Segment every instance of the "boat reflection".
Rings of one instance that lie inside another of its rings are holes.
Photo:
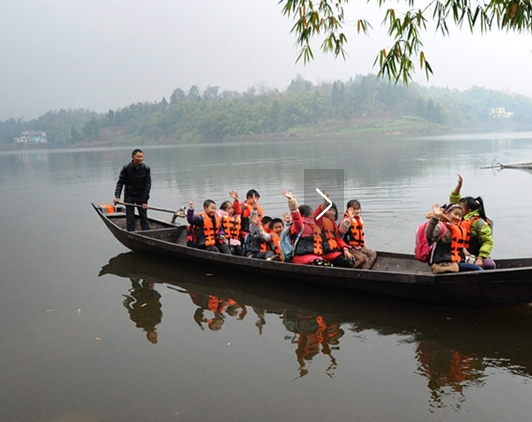
[[[431,397],[430,405],[434,407],[452,406],[458,408],[464,400],[464,391],[467,387],[483,385],[490,370],[497,369],[528,378],[532,377],[532,353],[529,352],[532,340],[532,310],[530,306],[473,310],[438,307],[363,297],[337,292],[326,292],[308,287],[285,286],[258,279],[250,283],[249,278],[216,273],[207,268],[199,269],[195,266],[175,266],[166,260],[128,251],[113,258],[100,270],[100,275],[109,274],[131,279],[132,287],[124,303],[137,327],[152,335],[162,316],[158,293],[150,286],[162,284],[188,295],[195,307],[194,319],[201,329],[207,331],[220,331],[229,317],[240,321],[250,314],[254,314],[258,335],[262,334],[268,314],[274,314],[279,318],[289,334],[286,338],[296,349],[295,354],[300,378],[308,373],[308,363],[319,354],[327,356],[329,363],[325,373],[333,378],[340,369],[334,355],[339,349],[346,332],[361,333],[375,332],[380,336],[397,336],[398,342],[411,344],[414,351],[418,374],[426,378]],[[135,303],[146,303],[144,312],[135,307]],[[143,280],[139,287],[137,279]]]

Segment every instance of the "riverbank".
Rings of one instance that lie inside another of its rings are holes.
[[[410,136],[418,136],[447,133],[453,131],[448,127],[428,122],[418,117],[405,116],[398,118],[362,118],[347,120],[332,120],[314,125],[295,126],[286,131],[259,135],[240,137],[228,137],[221,140],[198,139],[192,141],[188,140],[162,137],[157,140],[138,133],[134,134],[127,134],[127,128],[102,129],[97,137],[88,138],[72,144],[56,146],[51,142],[45,146],[41,145],[21,144],[0,145],[0,150],[21,150],[52,149],[69,147],[76,148],[109,147],[127,145],[165,145],[194,144],[214,142],[230,142],[249,141],[266,142],[270,140],[288,139],[293,140],[301,139],[332,138],[351,138],[355,139]]]

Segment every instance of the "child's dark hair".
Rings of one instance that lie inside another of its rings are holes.
[[[253,189],[250,189],[246,194],[246,198],[249,198],[255,196],[258,198],[260,198],[260,195],[257,190]]]
[[[470,197],[465,197],[460,199],[460,204],[464,203],[467,209],[474,211],[478,210],[479,214],[482,219],[486,221],[487,219],[483,202],[482,198],[480,196],[476,198],[469,196]]]
[[[333,202],[330,209],[333,209],[335,213],[334,217],[334,221],[336,221],[338,218],[338,210],[336,204]]]
[[[353,199],[349,201],[348,200],[346,207],[346,209],[348,209],[352,207],[355,207],[356,209],[357,205],[359,209],[361,209],[361,205],[359,201],[357,199]]]
[[[307,205],[301,205],[298,207],[299,213],[300,211],[301,216],[306,217],[312,217],[313,211],[311,207]]]
[[[284,221],[280,218],[273,218],[271,224],[272,228],[275,224],[280,223],[281,223],[284,228]]]
[[[206,199],[203,204],[203,207],[206,208],[212,204],[216,204],[214,203],[216,202],[210,199]]]
[[[223,204],[220,205],[220,209],[226,211],[227,209],[231,204],[232,203],[228,200],[225,201],[221,203]]]
[[[263,216],[261,221],[262,225],[264,225],[271,224],[272,222],[272,218],[268,216]]]

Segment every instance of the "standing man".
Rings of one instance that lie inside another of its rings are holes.
[[[150,168],[143,163],[144,157],[143,151],[139,149],[134,149],[131,156],[132,160],[129,164],[124,165],[121,171],[116,185],[114,203],[120,202],[121,191],[124,186],[124,202],[127,203],[139,205],[138,209],[140,220],[142,230],[149,230],[149,225],[147,215],[148,202],[151,186],[151,175]],[[133,206],[126,206],[127,231],[135,231],[135,214]]]

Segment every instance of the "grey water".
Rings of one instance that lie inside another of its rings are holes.
[[[71,149],[0,152],[0,352],[0,405],[2,420],[11,421],[258,421],[301,421],[344,420],[369,421],[527,421],[532,410],[532,309],[528,305],[504,309],[454,309],[357,296],[331,291],[268,285],[268,280],[252,280],[244,274],[218,275],[215,270],[129,252],[112,237],[89,204],[111,202],[120,166],[128,162],[133,146],[125,148]],[[281,216],[288,206],[281,190],[291,189],[297,198],[314,206],[322,201],[304,193],[306,171],[332,169],[343,171],[343,200],[360,199],[369,248],[412,253],[415,229],[433,203],[446,203],[459,173],[464,177],[463,196],[481,196],[494,223],[494,259],[532,256],[530,217],[532,172],[520,170],[482,168],[497,163],[532,162],[532,133],[489,133],[416,138],[289,140],[157,147],[140,145],[153,172],[151,206],[173,209],[209,198],[221,203],[233,189],[243,196],[250,187],[258,190],[265,215]],[[151,215],[170,220],[170,213],[150,211]],[[328,181],[322,179],[320,188],[328,190]]]

